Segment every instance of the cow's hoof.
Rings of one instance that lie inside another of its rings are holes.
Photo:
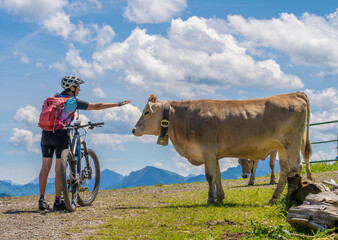
[[[248,186],[254,186],[254,182],[250,182],[249,181]]]
[[[219,200],[217,200],[217,203],[216,201],[217,205],[223,205],[223,199]]]
[[[272,185],[276,184],[276,181],[274,180],[270,180],[270,185]]]
[[[207,202],[207,203],[210,207],[211,204],[211,206],[216,205],[216,201],[213,199],[211,200],[210,198]]]

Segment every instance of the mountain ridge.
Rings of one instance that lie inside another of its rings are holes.
[[[160,184],[173,184],[197,182],[206,182],[205,174],[187,176],[187,177],[181,175],[167,170],[151,166],[147,166],[139,170],[131,172],[128,176],[124,176],[114,171],[105,168],[101,173],[100,190],[116,189],[123,188],[145,186]],[[38,177],[29,183],[23,185],[19,185],[12,182],[0,180],[0,197],[9,196],[18,196],[39,195],[39,188]],[[221,173],[222,179],[237,179],[241,178],[242,172],[241,168],[238,164],[236,167],[231,167]],[[256,173],[257,177],[266,175],[271,173],[268,159],[264,161],[260,161]],[[46,194],[51,194],[55,193],[54,178],[49,178],[46,190]],[[279,165],[277,160],[275,170],[279,172]]]

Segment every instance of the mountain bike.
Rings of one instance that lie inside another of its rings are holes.
[[[96,197],[99,189],[100,181],[100,167],[99,160],[96,154],[92,149],[88,149],[85,139],[87,135],[88,130],[92,130],[96,127],[102,127],[103,123],[94,123],[88,122],[88,124],[82,125],[80,121],[77,121],[72,125],[65,128],[69,131],[69,148],[62,151],[61,158],[61,175],[63,198],[67,209],[71,212],[76,211],[77,203],[81,206],[90,206]],[[80,135],[79,131],[81,128],[84,132],[84,135]],[[83,140],[80,140],[82,136]]]

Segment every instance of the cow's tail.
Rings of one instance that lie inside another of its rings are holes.
[[[302,98],[306,103],[307,107],[307,112],[306,127],[306,131],[305,142],[304,157],[309,159],[312,153],[312,148],[309,136],[310,120],[310,103],[308,98],[306,94],[302,92],[298,92],[298,97]]]

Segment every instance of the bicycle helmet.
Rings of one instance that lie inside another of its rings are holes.
[[[68,75],[63,77],[61,82],[62,88],[66,90],[73,86],[75,86],[75,87],[81,84],[85,83],[82,79],[77,76],[73,75]]]

